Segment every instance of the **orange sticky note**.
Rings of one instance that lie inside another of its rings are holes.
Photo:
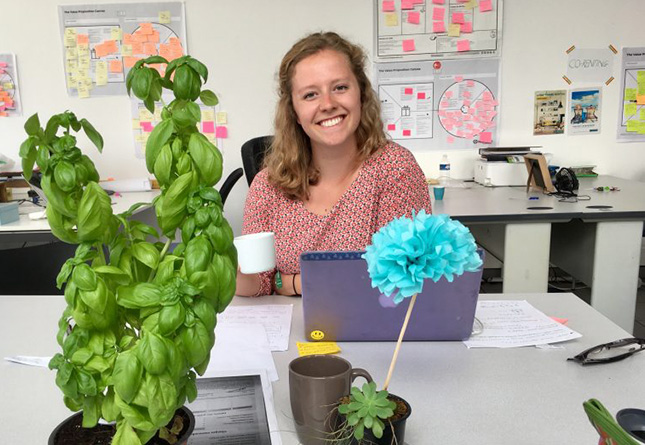
[[[133,35],[128,33],[125,33],[124,32],[122,41],[124,45],[125,44],[131,45],[134,41]]]
[[[395,10],[395,3],[394,1],[384,0],[382,3],[382,11],[385,12],[394,12]]]
[[[480,12],[484,12],[491,11],[492,9],[492,0],[480,0],[479,4],[479,8]]]
[[[104,46],[109,53],[116,52],[118,48],[115,40],[106,40],[103,42]]]
[[[89,42],[89,35],[87,34],[77,34],[77,43],[80,44],[88,44]]]
[[[415,50],[415,43],[414,39],[406,39],[402,41],[402,47],[404,52],[410,52]]]
[[[94,46],[95,53],[98,58],[102,58],[106,56],[108,53],[108,51],[104,44],[99,44]]]
[[[408,20],[408,23],[415,24],[419,24],[420,22],[420,13],[418,12],[409,12],[407,16]]]
[[[470,50],[470,41],[466,39],[462,40],[457,41],[457,49],[459,52],[468,51]]]
[[[432,19],[435,20],[444,20],[445,12],[445,8],[443,7],[434,7],[433,10],[433,14]]]
[[[153,31],[148,37],[148,41],[151,42],[155,43],[159,43],[159,32],[157,31]]]
[[[123,64],[121,60],[110,60],[109,64],[109,68],[110,72],[117,73],[121,73],[123,70]]]
[[[140,30],[133,34],[133,41],[136,42],[140,43],[144,43],[148,41],[148,35],[141,31],[141,28]]]
[[[157,55],[157,51],[156,46],[154,43],[148,42],[143,44],[143,53],[147,55]]]
[[[458,24],[462,24],[466,22],[465,21],[464,13],[460,12],[456,12],[452,14],[452,23]]]
[[[132,48],[132,54],[143,54],[143,43],[134,41],[131,46]]]
[[[135,63],[142,58],[138,57],[133,57],[130,56],[122,58],[124,59],[124,64],[126,68],[132,68],[135,64]]]
[[[636,101],[637,105],[645,105],[645,95],[637,95],[636,97]]]
[[[445,32],[445,25],[443,21],[433,21],[433,32],[436,33],[441,33]]]
[[[140,23],[140,29],[139,31],[144,34],[149,35],[147,34],[152,34],[153,30],[152,23],[148,22],[144,22],[146,23]]]

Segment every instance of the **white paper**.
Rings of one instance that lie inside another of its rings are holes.
[[[282,445],[274,405],[272,387],[265,370],[241,370],[235,373],[228,373],[208,379],[199,378],[197,382],[198,390],[198,398],[188,406],[196,417],[196,426],[188,445],[200,445],[226,443],[245,443]],[[270,438],[265,435],[261,434],[262,430],[269,432]]]
[[[606,82],[613,74],[613,62],[616,55],[608,48],[588,49],[576,48],[568,54],[567,65],[567,77],[572,81],[576,83],[589,82]]]
[[[512,300],[487,300],[478,302],[475,316],[483,324],[483,332],[463,342],[469,348],[481,347],[502,348],[533,346],[566,341],[581,337],[580,334],[555,321],[536,309],[525,300],[518,301]]]
[[[278,375],[269,345],[265,328],[260,324],[218,324],[215,330],[216,340],[215,345],[211,352],[211,360],[202,378],[223,375],[228,372],[236,372],[247,369],[265,369],[271,381],[278,381]]]
[[[241,324],[246,324],[250,323],[263,325],[266,331],[271,351],[284,351],[288,350],[293,308],[292,304],[285,305],[264,305],[242,306],[229,306],[222,314],[218,315],[218,325]]]
[[[23,356],[11,356],[9,357],[5,357],[5,360],[11,362],[19,364],[40,367],[48,367],[48,364],[52,357]]]

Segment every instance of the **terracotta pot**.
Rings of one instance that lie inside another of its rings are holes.
[[[99,424],[93,428],[85,428],[79,427],[76,429],[82,437],[77,436],[76,440],[82,439],[88,441],[83,443],[102,445],[110,445],[115,431],[114,425],[103,425]],[[67,418],[56,427],[51,434],[48,440],[48,445],[58,445],[72,443],[73,438],[65,437],[64,431],[77,425],[80,426],[82,421],[82,412],[78,412]],[[195,420],[192,412],[187,407],[181,407],[174,413],[187,419],[181,434],[178,438],[177,445],[187,445],[188,439],[192,433],[195,426]],[[154,436],[147,444],[166,444],[167,442]]]

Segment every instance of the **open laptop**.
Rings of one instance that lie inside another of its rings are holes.
[[[306,252],[301,255],[302,290],[305,336],[309,341],[397,341],[409,303],[409,298],[394,307],[387,307],[387,300],[377,288],[372,288],[366,261],[361,258],[363,251],[344,252]],[[460,341],[469,337],[472,329],[482,273],[482,268],[475,272],[467,272],[455,278],[452,283],[442,278],[436,283],[429,279],[424,283],[423,290],[417,297],[404,340],[429,341]],[[478,250],[479,255],[483,257],[483,251]]]

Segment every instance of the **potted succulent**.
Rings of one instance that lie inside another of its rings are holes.
[[[332,433],[331,441],[343,443],[376,444],[404,444],[405,421],[411,415],[411,408],[407,401],[387,391],[406,329],[418,294],[422,291],[424,281],[429,278],[435,282],[444,277],[449,281],[467,271],[476,271],[483,265],[474,238],[468,229],[459,222],[451,219],[446,215],[428,215],[422,209],[411,218],[403,217],[393,220],[373,235],[371,245],[367,247],[364,255],[373,287],[376,287],[392,301],[385,305],[401,303],[406,297],[410,300],[383,389],[377,392],[375,382],[363,385],[362,389],[352,386],[350,395],[341,399],[337,410],[339,414],[336,431]]]
[[[232,231],[223,215],[221,198],[214,187],[222,175],[222,155],[199,131],[200,109],[195,101],[200,98],[205,105],[216,105],[217,97],[210,91],[201,89],[208,76],[206,66],[187,55],[169,62],[156,56],[137,62],[128,74],[126,85],[152,111],[164,88],[173,92],[175,99],[167,104],[163,103],[162,119],[152,132],[146,146],[146,167],[159,181],[161,193],[153,202],[163,241],[156,229],[131,217],[141,203],[118,215],[113,215],[110,198],[98,184],[99,176],[91,160],[77,148],[75,133],[82,130],[101,152],[104,140],[90,123],[68,111],[51,117],[43,129],[36,113],[25,122],[28,137],[20,149],[24,174],[29,179],[35,163],[41,169],[42,187],[48,199],[47,216],[53,234],[64,242],[78,244],[74,257],[67,260],[57,277],[57,285],[64,288],[66,307],[60,319],[57,340],[63,350],[52,357],[49,367],[57,370],[56,381],[63,393],[65,405],[73,411],[83,411],[75,416],[85,429],[107,429],[114,445],[136,445],[148,443],[175,443],[177,434],[189,429],[190,414],[175,415],[178,409],[197,396],[196,375],[205,372],[215,339],[214,334],[217,313],[222,312],[234,295],[237,260]],[[164,78],[148,64],[167,64]],[[182,241],[172,250],[171,245],[178,231]],[[167,442],[150,441],[155,435],[168,438]],[[58,443],[58,429],[50,438],[50,443]],[[97,425],[100,419],[113,425]],[[71,443],[80,443],[80,439],[71,439]]]

